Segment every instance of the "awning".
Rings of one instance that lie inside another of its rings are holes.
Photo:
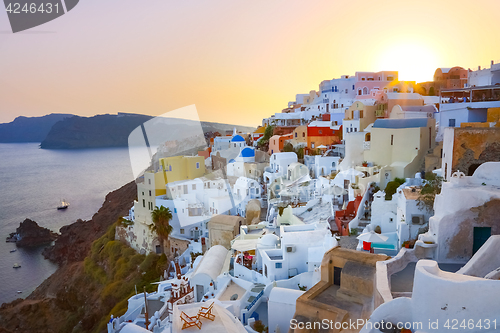
[[[244,251],[248,251],[256,249],[256,244],[257,246],[258,239],[245,239],[243,240],[235,240],[231,248],[234,250],[242,252]]]

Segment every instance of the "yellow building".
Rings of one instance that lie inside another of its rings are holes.
[[[306,147],[307,143],[307,125],[303,125],[301,126],[297,126],[292,133],[292,138],[289,142],[295,147],[300,144],[301,144]]]
[[[159,159],[160,166],[163,174],[165,184],[182,180],[194,179],[203,176],[205,172],[204,156],[173,156]]]
[[[345,115],[343,125],[343,132],[344,138],[346,133],[355,132],[359,132],[363,131],[368,125],[372,123],[377,119],[376,112],[377,106],[375,106],[373,100],[366,100],[362,102],[358,101],[354,102],[345,112]]]
[[[415,118],[413,119],[379,119],[375,121],[370,134],[365,136],[365,141],[364,160],[371,162],[379,166],[386,166],[391,167],[392,171],[386,171],[388,179],[414,177],[416,173],[421,171],[422,166],[425,156],[429,150],[435,148],[435,120],[427,118]]]

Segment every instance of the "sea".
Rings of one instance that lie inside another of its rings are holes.
[[[56,232],[63,226],[70,224],[78,219],[89,220],[100,208],[107,193],[133,180],[133,175],[127,148],[114,148],[63,150],[54,150],[40,149],[38,143],[17,143],[13,144],[0,144],[0,304],[26,297],[58,268],[58,266],[43,258],[42,253],[43,247],[33,248],[19,248],[14,252],[9,252],[16,248],[16,244],[5,242],[6,237],[15,230],[24,219],[29,218],[37,222],[40,226],[48,228]],[[71,204],[67,210],[56,210],[63,198]],[[15,263],[20,264],[21,268],[12,268]]]

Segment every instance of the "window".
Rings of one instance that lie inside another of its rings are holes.
[[[143,206],[145,209],[145,199],[143,199]]]
[[[297,138],[297,134],[299,133],[295,133],[295,138]]]
[[[363,118],[363,110],[360,110],[360,118]]]
[[[184,234],[185,232],[184,228],[181,228],[180,230],[180,234]]]
[[[196,184],[192,184],[192,190],[196,190]]]
[[[267,277],[267,265],[264,265],[264,276]]]
[[[198,162],[196,162],[196,168],[199,169],[200,167],[200,163]]]
[[[449,119],[449,127],[455,127],[456,124],[456,120],[454,119]]]
[[[169,171],[172,171],[172,167],[173,166],[169,165]]]
[[[177,209],[175,207],[174,209],[174,213],[176,214],[177,213]]]
[[[393,135],[391,135],[391,145],[393,145]]]
[[[365,81],[365,77],[362,77],[361,80],[364,81]]]
[[[322,134],[322,130],[319,130],[319,134]]]
[[[275,268],[277,269],[281,269],[282,267],[282,263],[275,263]]]
[[[184,194],[187,194],[188,192],[188,186],[187,185],[183,185],[183,190]]]
[[[394,77],[392,76],[388,76],[387,79],[387,81],[393,81],[394,79]]]
[[[302,135],[302,137],[305,137],[305,132],[303,132]]]
[[[353,85],[352,88],[352,90],[355,90],[355,85]],[[346,88],[346,92],[347,94],[347,90]]]
[[[150,186],[151,184],[151,179],[148,179],[148,182]]]
[[[368,89],[369,88],[365,87],[363,89],[363,95],[368,95]]]
[[[149,196],[152,196],[152,192],[153,191],[149,190]]]
[[[360,89],[358,89],[358,95],[362,95],[362,90]]]
[[[335,162],[332,162],[332,168],[335,168]]]

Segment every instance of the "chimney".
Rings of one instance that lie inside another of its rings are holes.
[[[493,67],[494,63],[493,59],[491,62],[491,67]]]
[[[478,70],[481,70],[481,66],[478,66]]]

